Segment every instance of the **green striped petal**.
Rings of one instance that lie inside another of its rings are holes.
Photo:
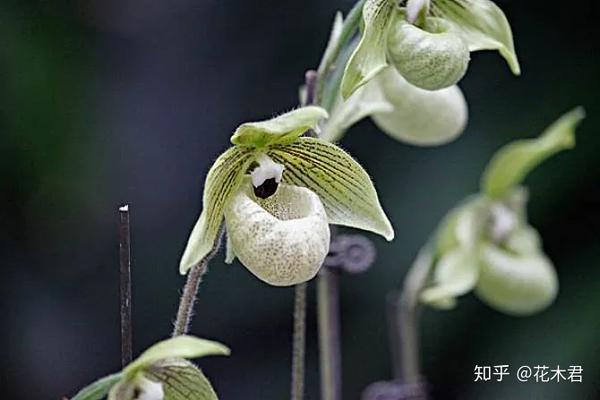
[[[386,59],[387,39],[389,29],[394,16],[395,1],[391,0],[367,0],[363,8],[363,30],[361,39],[346,65],[341,85],[341,92],[344,99],[348,98],[360,87],[365,84],[371,79],[387,65]]]
[[[218,400],[218,396],[207,378],[202,371],[189,361],[178,359],[165,361],[153,366],[144,372],[145,376],[161,384],[164,392],[164,400]]]
[[[203,198],[203,209],[199,218],[192,231],[180,262],[180,273],[185,274],[191,268],[202,262],[216,247],[220,234],[226,202],[239,186],[245,173],[255,156],[251,149],[234,146],[226,151],[216,160],[209,172],[205,182]]]
[[[290,184],[305,187],[316,193],[323,203],[330,223],[357,228],[373,232],[381,235],[389,241],[394,238],[394,231],[387,217],[380,204],[377,193],[370,178],[365,170],[348,154],[337,146],[318,139],[304,137],[286,146],[274,146],[268,151],[268,155],[276,162],[284,165],[283,181]]]
[[[463,33],[463,38],[467,41],[470,51],[485,50],[498,50],[508,63],[511,70],[515,75],[520,75],[520,67],[514,47],[512,32],[508,21],[502,10],[494,2],[487,0],[433,0],[431,11],[434,16],[440,17],[454,23]]]
[[[320,120],[327,118],[328,114],[326,110],[317,106],[308,106],[299,108],[271,119],[258,122],[250,122],[240,125],[236,130],[231,138],[231,142],[235,145],[262,148],[274,144],[286,144],[292,142],[309,129],[314,129]]]
[[[583,108],[579,107],[564,115],[545,130],[540,137],[533,139],[525,139],[512,142],[500,149],[493,157],[487,166],[482,177],[482,187],[486,194],[495,198],[504,196],[510,189],[519,184],[531,170],[547,158],[562,150],[573,148],[575,144],[575,129],[585,115]]]

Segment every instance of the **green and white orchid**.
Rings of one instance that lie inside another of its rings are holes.
[[[149,348],[120,372],[102,378],[91,384],[75,395],[71,400],[100,400],[106,398],[110,400],[219,400],[212,386],[200,369],[186,359],[198,358],[210,355],[229,355],[230,351],[227,347],[219,343],[190,336],[183,335],[159,342]]]
[[[457,82],[465,73],[469,59],[469,52],[481,50],[498,50],[508,63],[513,73],[520,74],[520,69],[514,47],[510,25],[501,9],[489,0],[404,0],[399,3],[395,0],[367,0],[364,5],[362,15],[363,19],[361,39],[347,63],[341,85],[342,98],[347,99],[359,88],[374,78],[389,64],[393,65],[403,76],[409,82],[424,89],[435,90],[451,86]]]
[[[543,252],[539,235],[535,229],[528,224],[526,215],[527,191],[520,185],[528,172],[545,159],[559,151],[575,146],[575,128],[584,116],[583,110],[578,108],[566,114],[553,124],[537,139],[518,140],[500,149],[492,159],[483,174],[481,193],[471,197],[450,213],[441,224],[435,239],[434,252],[434,262],[430,284],[421,292],[421,301],[439,308],[450,308],[455,305],[457,297],[473,290],[479,298],[492,307],[511,315],[528,315],[542,310],[552,303],[558,291],[558,280],[552,263]]]
[[[235,256],[256,276],[271,285],[286,286],[306,281],[314,277],[321,265],[329,249],[329,224],[349,226],[377,233],[392,241],[394,235],[393,229],[380,204],[377,193],[367,173],[353,158],[340,148],[323,140],[302,136],[307,130],[316,129],[318,122],[328,116],[324,108],[309,106],[297,109],[266,121],[245,123],[238,127],[231,139],[233,145],[218,158],[208,173],[204,187],[203,210],[191,234],[180,264],[180,271],[183,275],[191,268],[204,262],[218,245],[224,218],[227,234],[227,261],[231,262]]]

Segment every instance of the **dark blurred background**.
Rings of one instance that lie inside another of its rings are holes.
[[[0,9],[0,223],[2,346],[0,377],[3,399],[56,399],[74,394],[79,388],[98,377],[119,369],[118,262],[117,207],[126,201],[132,208],[134,269],[134,336],[136,353],[169,334],[183,279],[176,268],[190,229],[200,211],[203,180],[212,161],[227,147],[231,131],[241,122],[267,117],[295,106],[304,71],[318,64],[335,11],[351,8],[349,0],[259,1],[150,1],[146,0],[64,1],[1,0]],[[494,52],[474,53],[467,77],[461,83],[470,105],[470,123],[465,135],[450,145],[427,150],[394,142],[365,120],[345,136],[343,144],[371,173],[398,235],[391,245],[373,236],[379,252],[376,266],[366,274],[342,278],[344,398],[357,399],[366,384],[391,377],[384,307],[385,293],[398,287],[416,252],[445,212],[466,195],[477,190],[480,172],[495,149],[514,138],[535,136],[560,114],[581,103],[589,115],[578,131],[578,148],[554,157],[529,177],[531,223],[541,231],[545,249],[558,269],[562,291],[553,307],[531,318],[512,318],[491,310],[469,294],[453,312],[425,311],[423,326],[424,369],[440,399],[600,399],[600,184],[599,86],[600,46],[595,36],[600,15],[597,1],[498,1],[511,21],[524,75],[515,79],[502,58]],[[234,350],[230,358],[206,358],[199,362],[223,399],[280,399],[288,397],[291,335],[292,289],[268,288],[237,263],[227,267],[218,256],[202,286],[192,333],[226,343]],[[519,384],[514,375],[503,384],[473,383],[475,365],[511,364],[513,374],[518,365],[583,365],[583,383]],[[307,399],[318,398],[317,342],[313,300],[309,316]]]

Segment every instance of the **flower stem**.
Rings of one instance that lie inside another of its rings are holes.
[[[295,286],[294,307],[294,311],[293,348],[292,353],[291,400],[301,400],[304,396],[305,358],[306,340],[306,303],[307,283],[302,283]]]
[[[339,306],[339,272],[328,267],[324,266],[319,273],[317,283],[317,304],[319,345],[321,388],[321,400],[341,400],[341,354]]]
[[[392,294],[389,299],[389,322],[392,326],[391,335],[394,372],[394,378],[405,384],[412,383],[420,383],[421,377],[419,354],[419,339],[418,335],[419,329],[419,296],[428,279],[433,260],[433,256],[430,246],[426,245],[419,253],[415,261],[411,267],[404,281],[403,291],[400,295]]]
[[[188,272],[187,280],[182,293],[172,335],[173,337],[186,334],[189,330],[189,328],[193,314],[193,310],[196,299],[196,295],[203,276],[207,272],[208,259],[195,266]]]
[[[120,301],[121,333],[121,357],[122,367],[124,367],[132,361],[132,323],[131,268],[130,231],[130,221],[129,206],[125,205],[119,208],[119,248],[120,270]]]
[[[172,337],[186,334],[189,330],[193,315],[193,311],[199,286],[205,273],[207,272],[208,264],[214,257],[219,250],[224,232],[224,228],[222,226],[214,245],[212,251],[208,254],[195,266],[190,269],[187,274],[187,279],[183,289],[172,333]]]

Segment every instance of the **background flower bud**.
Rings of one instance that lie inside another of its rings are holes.
[[[451,25],[442,19],[431,17],[426,18],[425,24],[422,28],[411,24],[406,21],[403,13],[399,13],[390,30],[388,37],[388,59],[407,81],[418,87],[429,90],[437,90],[451,86],[458,82],[466,72],[470,58],[469,50],[467,44],[459,33],[452,30]]]

